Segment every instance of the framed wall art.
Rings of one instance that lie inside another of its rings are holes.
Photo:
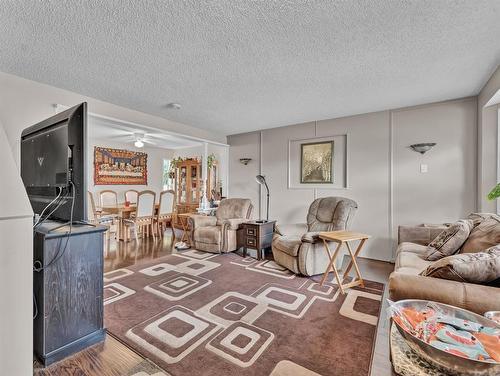
[[[94,185],[147,185],[147,153],[131,151],[122,149],[116,149],[100,147],[94,147]]]
[[[329,184],[333,183],[333,170],[334,140],[330,141],[303,143],[301,144],[300,181],[301,184]]]
[[[341,134],[329,136],[289,140],[288,147],[288,182],[287,187],[290,189],[315,189],[319,190],[338,189],[348,189],[348,176],[347,172],[348,162],[348,134]]]

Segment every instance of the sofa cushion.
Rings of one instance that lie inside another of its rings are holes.
[[[411,267],[403,267],[394,270],[399,274],[406,274],[415,276],[422,272],[422,269]]]
[[[472,230],[466,242],[462,246],[460,253],[473,253],[483,251],[500,243],[500,216],[493,214],[488,215],[476,213],[470,216],[474,216],[474,220],[477,224]]]
[[[204,227],[195,228],[193,236],[195,241],[204,243],[209,244],[221,244],[221,228],[217,226],[206,226]]]
[[[457,252],[467,239],[473,227],[473,220],[459,220],[443,231],[428,245],[428,250],[425,259],[430,261],[434,261],[453,254]]]
[[[302,243],[301,241],[301,237],[296,235],[284,235],[276,238],[273,242],[273,246],[282,252],[294,257],[297,257],[299,250]]]
[[[489,283],[500,278],[500,246],[495,246],[484,252],[461,254],[452,255],[441,259],[428,266],[420,275],[431,277],[452,280],[461,282],[478,283]]]
[[[472,213],[468,215],[467,218],[468,219],[472,220],[473,222],[474,228],[486,219],[496,215],[497,214],[489,213]]]
[[[425,260],[421,254],[413,252],[400,251],[397,255],[395,263],[395,270],[398,271],[402,268],[410,268],[414,270],[414,274],[418,274],[427,268],[432,262]]]
[[[402,252],[409,252],[416,253],[421,255],[425,255],[427,251],[427,246],[421,245],[416,243],[408,242],[404,242],[399,244],[397,251],[397,253]]]

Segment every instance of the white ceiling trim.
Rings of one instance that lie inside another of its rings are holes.
[[[137,129],[147,131],[152,131],[154,132],[172,136],[189,141],[194,142],[199,142],[200,145],[205,143],[210,144],[227,147],[230,146],[227,144],[205,139],[170,131],[133,122],[104,115],[91,112],[88,112],[88,116],[98,119],[111,122],[120,125],[124,125],[129,126],[134,129]],[[67,109],[70,108],[69,106],[60,104],[54,104],[55,113],[58,113]],[[174,149],[188,148],[193,146],[181,146],[183,147],[173,148]]]

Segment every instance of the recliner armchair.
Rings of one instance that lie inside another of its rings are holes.
[[[306,276],[310,276],[324,273],[330,260],[325,249],[323,241],[319,237],[319,232],[345,230],[349,228],[358,206],[356,202],[350,199],[339,197],[327,197],[325,198],[319,198],[313,201],[309,208],[307,216],[307,223],[287,225],[277,225],[272,243],[272,251],[275,262],[297,274],[301,274]]]
[[[250,219],[253,206],[250,199],[232,198],[221,200],[215,216],[210,216],[196,215],[190,216],[189,220],[191,231],[192,247],[198,250],[215,253],[230,252],[237,250],[237,231],[240,224]]]

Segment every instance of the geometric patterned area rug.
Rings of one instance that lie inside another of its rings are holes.
[[[369,375],[384,284],[364,280],[365,288],[354,287],[341,294],[336,283],[330,282],[321,287],[318,282],[321,276],[310,278],[297,276],[270,260],[257,260],[232,253],[219,255],[190,250],[160,258],[149,264],[117,270],[105,274],[104,284],[105,326],[110,333],[173,376],[190,375],[272,375],[320,376],[333,375]]]

